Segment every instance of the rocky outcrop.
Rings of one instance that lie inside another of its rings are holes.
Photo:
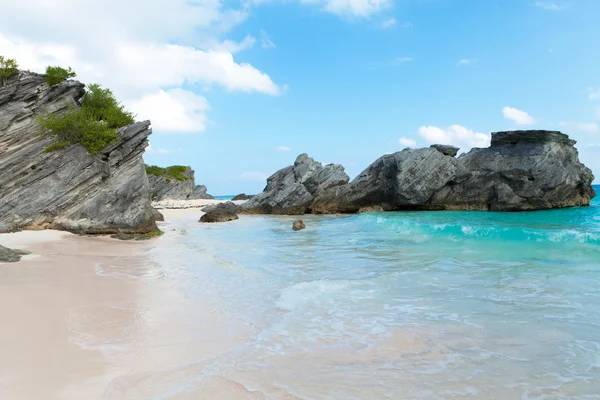
[[[210,223],[227,222],[239,219],[237,214],[238,208],[234,203],[230,202],[225,202],[203,208],[202,211],[206,213],[200,218],[199,222]]]
[[[66,81],[50,88],[41,75],[21,71],[18,78],[5,87],[0,88],[0,186],[0,233],[27,229],[58,229],[87,234],[126,233],[145,233],[157,230],[155,219],[157,215],[150,202],[150,189],[142,158],[151,131],[149,121],[139,122],[118,130],[120,140],[99,152],[93,157],[81,145],[74,145],[67,148],[50,152],[44,151],[52,141],[40,138],[36,116],[41,112],[62,112],[70,105],[77,103],[84,93],[84,85],[75,81]]]
[[[457,158],[458,147],[443,145],[435,145],[428,148],[408,149],[379,158],[349,184],[337,184],[311,192],[303,189],[306,185],[299,185],[293,172],[296,166],[281,170],[270,178],[266,190],[246,204],[255,212],[287,214],[299,214],[303,212],[322,213],[347,213],[402,210],[475,210],[508,211],[535,210],[588,205],[595,194],[591,184],[594,178],[591,171],[580,163],[574,141],[564,134],[552,131],[512,131],[492,133],[491,147],[485,149],[475,148]]]
[[[296,160],[294,164],[277,172],[267,179],[267,185],[262,193],[243,203],[240,207],[240,212],[250,214],[285,214],[289,215],[302,214],[308,212],[316,196],[327,190],[348,184],[349,178],[341,165],[330,164],[323,167],[321,163],[315,161],[306,154],[301,154]]]
[[[215,198],[207,193],[207,187],[203,185],[195,185],[194,170],[187,166],[185,170],[182,174],[183,178],[178,179],[168,175],[160,176],[148,174],[148,179],[151,187],[152,197],[154,201],[173,200],[208,199]]]
[[[294,220],[292,227],[293,231],[297,231],[302,230],[306,228],[305,223],[301,220],[296,220],[295,222]]]
[[[239,194],[232,199],[232,201],[244,201],[249,200],[254,197],[256,196],[252,195],[247,195],[243,193],[241,194]]]
[[[20,261],[20,260],[23,255],[27,255],[31,253],[30,252],[21,250],[15,250],[4,247],[0,245],[0,262],[4,263],[9,262],[16,262]]]

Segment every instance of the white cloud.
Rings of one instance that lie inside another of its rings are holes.
[[[590,134],[596,134],[599,130],[598,124],[594,123],[571,122],[561,121],[559,123],[564,129],[569,130],[574,132],[578,132]]]
[[[131,111],[137,114],[139,120],[151,119],[153,128],[162,132],[171,133],[192,133],[201,132],[206,129],[206,117],[205,113],[209,108],[208,102],[205,98],[194,93],[177,88],[168,91],[160,90],[158,92],[146,95],[139,99],[126,104]]]
[[[405,29],[409,29],[413,27],[413,24],[409,21],[407,21],[400,24],[399,27]]]
[[[464,59],[460,59],[457,63],[457,67],[458,66],[468,65],[471,64],[474,60],[472,59],[462,58]]]
[[[396,19],[394,18],[390,18],[385,20],[381,23],[381,28],[384,29],[388,29],[394,27],[396,24]]]
[[[261,45],[263,49],[269,49],[276,48],[276,46],[269,36],[266,31],[262,30],[260,31],[261,35]]]
[[[466,151],[473,147],[488,147],[490,144],[490,135],[478,132],[475,132],[459,125],[452,125],[446,129],[442,129],[434,126],[423,126],[419,128],[418,133],[423,139],[432,144],[450,144],[461,148],[461,150]]]
[[[561,11],[565,9],[565,7],[556,3],[547,1],[536,1],[532,4],[536,7],[551,11]]]
[[[349,17],[360,17],[365,18],[379,13],[391,7],[393,4],[393,0],[300,0],[301,3],[308,4],[318,4],[323,10],[337,15]]]
[[[600,147],[600,143],[591,143],[587,145],[589,146],[587,147]]]
[[[595,111],[596,117],[600,122],[600,106],[598,106]]]
[[[246,180],[261,181],[266,181],[266,180],[269,176],[268,174],[260,171],[249,171],[242,173],[241,178]]]
[[[73,67],[81,81],[99,83],[112,89],[117,97],[125,103],[143,106],[143,110],[151,109],[158,100],[173,106],[176,98],[168,99],[165,95],[175,95],[169,89],[180,88],[185,84],[197,84],[205,88],[219,86],[230,91],[256,92],[275,96],[282,91],[267,74],[247,63],[236,62],[234,53],[253,47],[258,39],[248,35],[240,42],[222,39],[228,31],[247,18],[247,10],[234,9],[219,0],[190,1],[186,0],[107,0],[100,2],[85,0],[22,0],[3,2],[0,18],[0,48],[3,55],[16,58],[22,68],[40,72],[49,64]],[[150,115],[156,129],[162,126],[176,127],[178,131],[192,131],[192,123],[197,127],[204,127],[204,109],[199,108],[201,95],[184,110],[170,116],[163,112],[161,117]],[[56,24],[56,20],[70,22]]]
[[[407,138],[402,137],[398,139],[398,143],[403,146],[408,147],[412,147],[412,148],[416,147],[417,144],[415,140]]]
[[[395,66],[399,66],[413,61],[413,58],[409,57],[398,57],[390,62],[389,65]]]
[[[536,120],[526,112],[519,110],[515,108],[508,107],[504,107],[502,111],[505,119],[508,119],[513,121],[519,125],[531,125],[536,123]]]
[[[158,148],[154,149],[150,144],[146,149],[146,153],[151,154],[162,155],[166,155],[183,152],[181,148],[174,149]]]
[[[283,152],[290,152],[292,149],[290,147],[284,146],[279,146],[275,148],[276,151]]]
[[[596,100],[600,99],[600,87],[595,88],[591,87],[587,88],[588,95],[588,99],[591,100]]]

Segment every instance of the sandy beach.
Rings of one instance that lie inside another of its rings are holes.
[[[0,352],[0,399],[137,399],[145,390],[149,397],[153,389],[142,382],[144,371],[161,370],[221,354],[236,345],[240,339],[228,335],[228,322],[223,316],[197,302],[192,304],[181,298],[180,294],[160,284],[160,271],[155,270],[149,250],[156,246],[168,246],[170,238],[166,237],[144,242],[121,241],[104,237],[85,237],[57,231],[28,231],[0,236],[0,243],[8,247],[27,250],[33,253],[16,263],[0,264]],[[174,219],[197,221],[201,213],[198,208],[161,210],[167,221],[161,225],[163,229],[170,229]],[[139,391],[130,395],[120,382],[138,381]],[[235,395],[239,389],[233,386],[231,398],[242,398]],[[227,387],[218,390],[227,397]],[[205,393],[210,397],[211,389],[205,387]]]

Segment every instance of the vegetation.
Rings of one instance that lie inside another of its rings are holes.
[[[90,154],[94,155],[108,145],[116,142],[120,138],[115,130],[134,122],[134,115],[124,109],[122,105],[118,103],[111,91],[93,83],[87,89],[82,99],[81,107],[70,105],[63,114],[50,114],[37,117],[42,129],[41,133],[42,137],[51,137],[55,142],[46,148],[48,152],[68,147],[74,144],[80,144],[86,148]]]
[[[148,175],[153,175],[165,178],[168,184],[173,180],[181,181],[190,180],[193,178],[185,174],[188,167],[184,166],[177,165],[163,168],[156,166],[146,165],[146,171]]]
[[[45,78],[47,83],[51,86],[56,85],[70,78],[76,77],[76,73],[69,66],[68,70],[63,68],[59,66],[48,66],[46,69],[46,76]]]
[[[7,84],[9,79],[18,72],[18,65],[15,59],[10,59],[3,57],[5,56],[0,56],[0,87],[1,87]]]

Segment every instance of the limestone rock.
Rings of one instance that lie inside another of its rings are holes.
[[[439,151],[443,154],[448,156],[455,157],[460,149],[460,148],[450,145],[435,144],[430,146],[430,147],[434,148]]]
[[[238,207],[234,203],[230,202],[225,202],[203,208],[202,211],[206,213],[200,218],[199,222],[211,223],[222,222],[227,222],[239,219],[237,213]]]
[[[214,199],[212,195],[207,194],[207,187],[203,185],[196,185],[194,176],[195,172],[188,166],[183,173],[184,180],[179,180],[171,176],[160,176],[148,174],[148,179],[151,187],[152,197],[154,201],[171,200],[210,199]]]
[[[293,222],[293,226],[292,227],[294,231],[297,231],[302,230],[306,228],[305,223],[301,220],[297,220]]]
[[[268,178],[264,191],[240,206],[240,212],[251,214],[275,214],[296,215],[308,212],[315,196],[324,191],[348,184],[349,178],[341,165],[328,164],[324,167],[305,154],[301,154],[296,160],[293,166],[286,167]]]
[[[15,250],[4,247],[0,245],[0,262],[16,262],[20,261],[21,257],[21,256],[25,255],[30,254],[30,252],[21,250]]]
[[[242,201],[249,200],[256,196],[251,195],[247,195],[243,193],[241,194],[239,194],[232,199],[232,201]]]
[[[150,189],[142,158],[151,131],[149,121],[139,122],[118,130],[120,140],[99,152],[93,158],[80,144],[56,151],[44,152],[51,141],[38,137],[39,127],[35,117],[41,112],[62,112],[71,104],[76,104],[84,94],[84,85],[76,81],[66,81],[51,87],[46,84],[43,75],[21,72],[18,77],[7,86],[0,88],[0,182],[0,232],[9,232],[24,229],[57,229],[80,233],[96,234],[117,233],[145,233],[157,230],[155,222],[156,215],[150,203]]]

